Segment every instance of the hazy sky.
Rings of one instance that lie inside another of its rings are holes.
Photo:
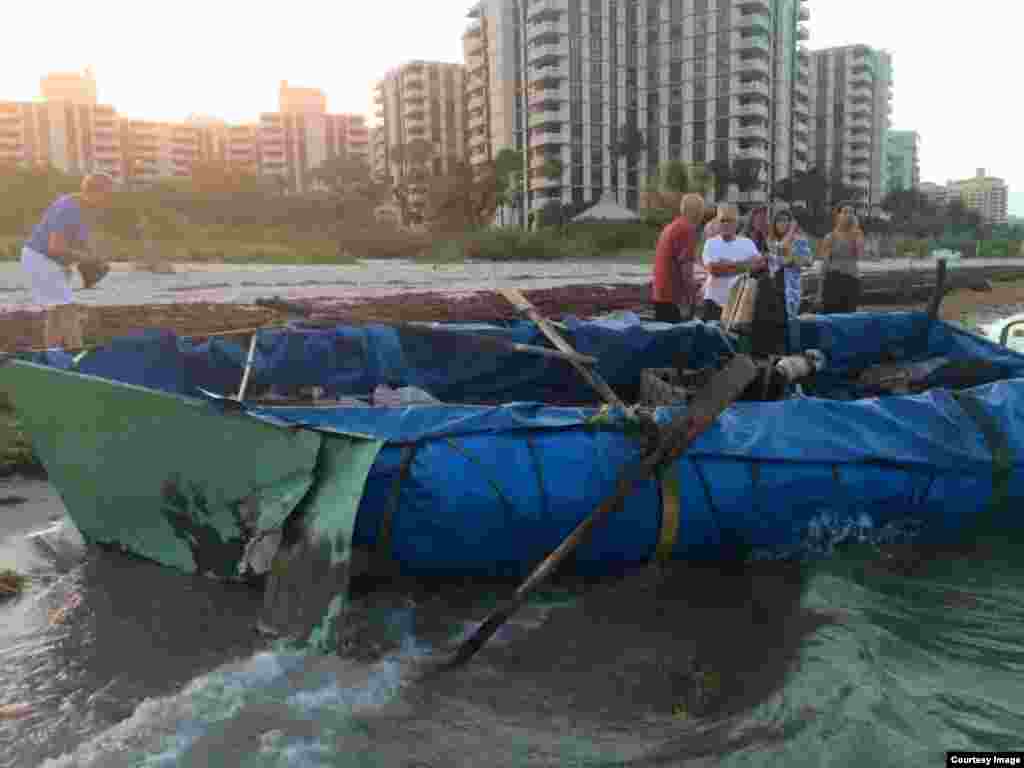
[[[4,3],[4,27],[9,33],[0,49],[0,99],[30,100],[38,95],[40,77],[47,71],[95,68],[100,99],[132,118],[180,120],[193,111],[235,121],[254,121],[260,111],[275,111],[279,80],[324,88],[330,111],[370,113],[371,83],[392,66],[412,58],[461,61],[461,37],[470,0],[295,1],[269,6],[242,0],[183,0],[156,6],[119,0],[52,0],[48,3]],[[1024,157],[1015,141],[1024,112],[1009,103],[1019,90],[1015,62],[1024,12],[1015,0],[984,0],[945,4],[927,0],[809,0],[811,48],[857,43],[888,49],[894,55],[894,129],[917,129],[922,135],[922,180],[939,182],[973,175],[978,166],[1007,179],[1011,187],[1011,213],[1024,216]]]

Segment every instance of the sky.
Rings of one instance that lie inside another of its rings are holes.
[[[372,82],[407,59],[462,61],[461,38],[471,0],[378,0],[374,2],[303,0],[268,6],[240,0],[181,0],[143,11],[149,4],[110,0],[52,0],[41,5],[23,2],[4,4],[5,29],[23,31],[6,35],[0,50],[0,100],[31,100],[38,96],[40,78],[47,72],[94,68],[100,99],[128,117],[172,121],[196,112],[238,122],[255,121],[260,112],[276,110],[279,81],[325,89],[330,111],[371,114]],[[894,61],[893,128],[920,132],[922,180],[939,182],[973,176],[978,167],[1006,179],[1010,187],[1010,214],[1024,216],[1024,155],[1014,143],[1024,111],[1015,107],[1016,58],[1024,10],[1015,0],[989,0],[944,4],[928,0],[808,0],[810,48],[859,43],[891,51]]]

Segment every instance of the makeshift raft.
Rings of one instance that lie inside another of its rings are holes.
[[[315,329],[297,326],[258,333],[244,402],[235,401],[249,344],[219,337],[199,344],[162,331],[121,338],[78,359],[61,352],[20,356],[0,365],[0,388],[7,392],[68,512],[86,539],[190,572],[231,579],[301,570],[304,582],[331,594],[354,548],[376,554],[401,574],[522,577],[613,490],[622,468],[641,459],[644,431],[632,412],[594,407],[595,394],[565,361],[474,344],[451,335],[380,325]],[[805,384],[803,394],[774,402],[737,402],[680,460],[640,487],[576,554],[573,566],[580,574],[610,574],[661,557],[679,559],[799,556],[825,550],[838,536],[911,535],[924,542],[956,542],[981,523],[1020,526],[1012,501],[1024,497],[1024,356],[919,312],[816,317],[799,321],[802,346],[823,352],[828,365]],[[712,324],[647,324],[630,318],[588,322],[566,318],[563,333],[578,352],[598,359],[596,370],[624,400],[636,402],[645,368],[709,367],[733,353],[733,340]],[[392,407],[266,404],[268,394],[294,398],[303,388],[320,387],[325,399],[368,397],[381,385],[424,389],[444,404]],[[938,359],[955,362],[956,375],[945,381],[950,365],[920,367],[914,394],[884,395],[877,365]],[[546,341],[532,322],[446,327],[538,346]],[[950,390],[979,382],[963,375],[966,363],[981,364],[983,385]],[[653,410],[655,422],[666,424],[684,405]]]

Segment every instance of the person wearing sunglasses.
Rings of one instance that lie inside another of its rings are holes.
[[[767,261],[752,240],[743,236],[737,236],[738,210],[734,204],[719,204],[717,218],[718,234],[705,242],[702,261],[710,277],[705,286],[702,319],[706,322],[720,321],[723,310],[729,299],[731,288],[739,276],[746,273],[762,271],[767,268]]]

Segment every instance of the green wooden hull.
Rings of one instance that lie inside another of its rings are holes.
[[[317,431],[284,429],[240,414],[223,413],[201,401],[19,361],[10,361],[0,367],[0,386],[10,397],[40,459],[78,529],[89,542],[113,546],[182,570],[227,579],[242,578],[244,556],[260,538],[272,537],[310,491],[323,438]]]

